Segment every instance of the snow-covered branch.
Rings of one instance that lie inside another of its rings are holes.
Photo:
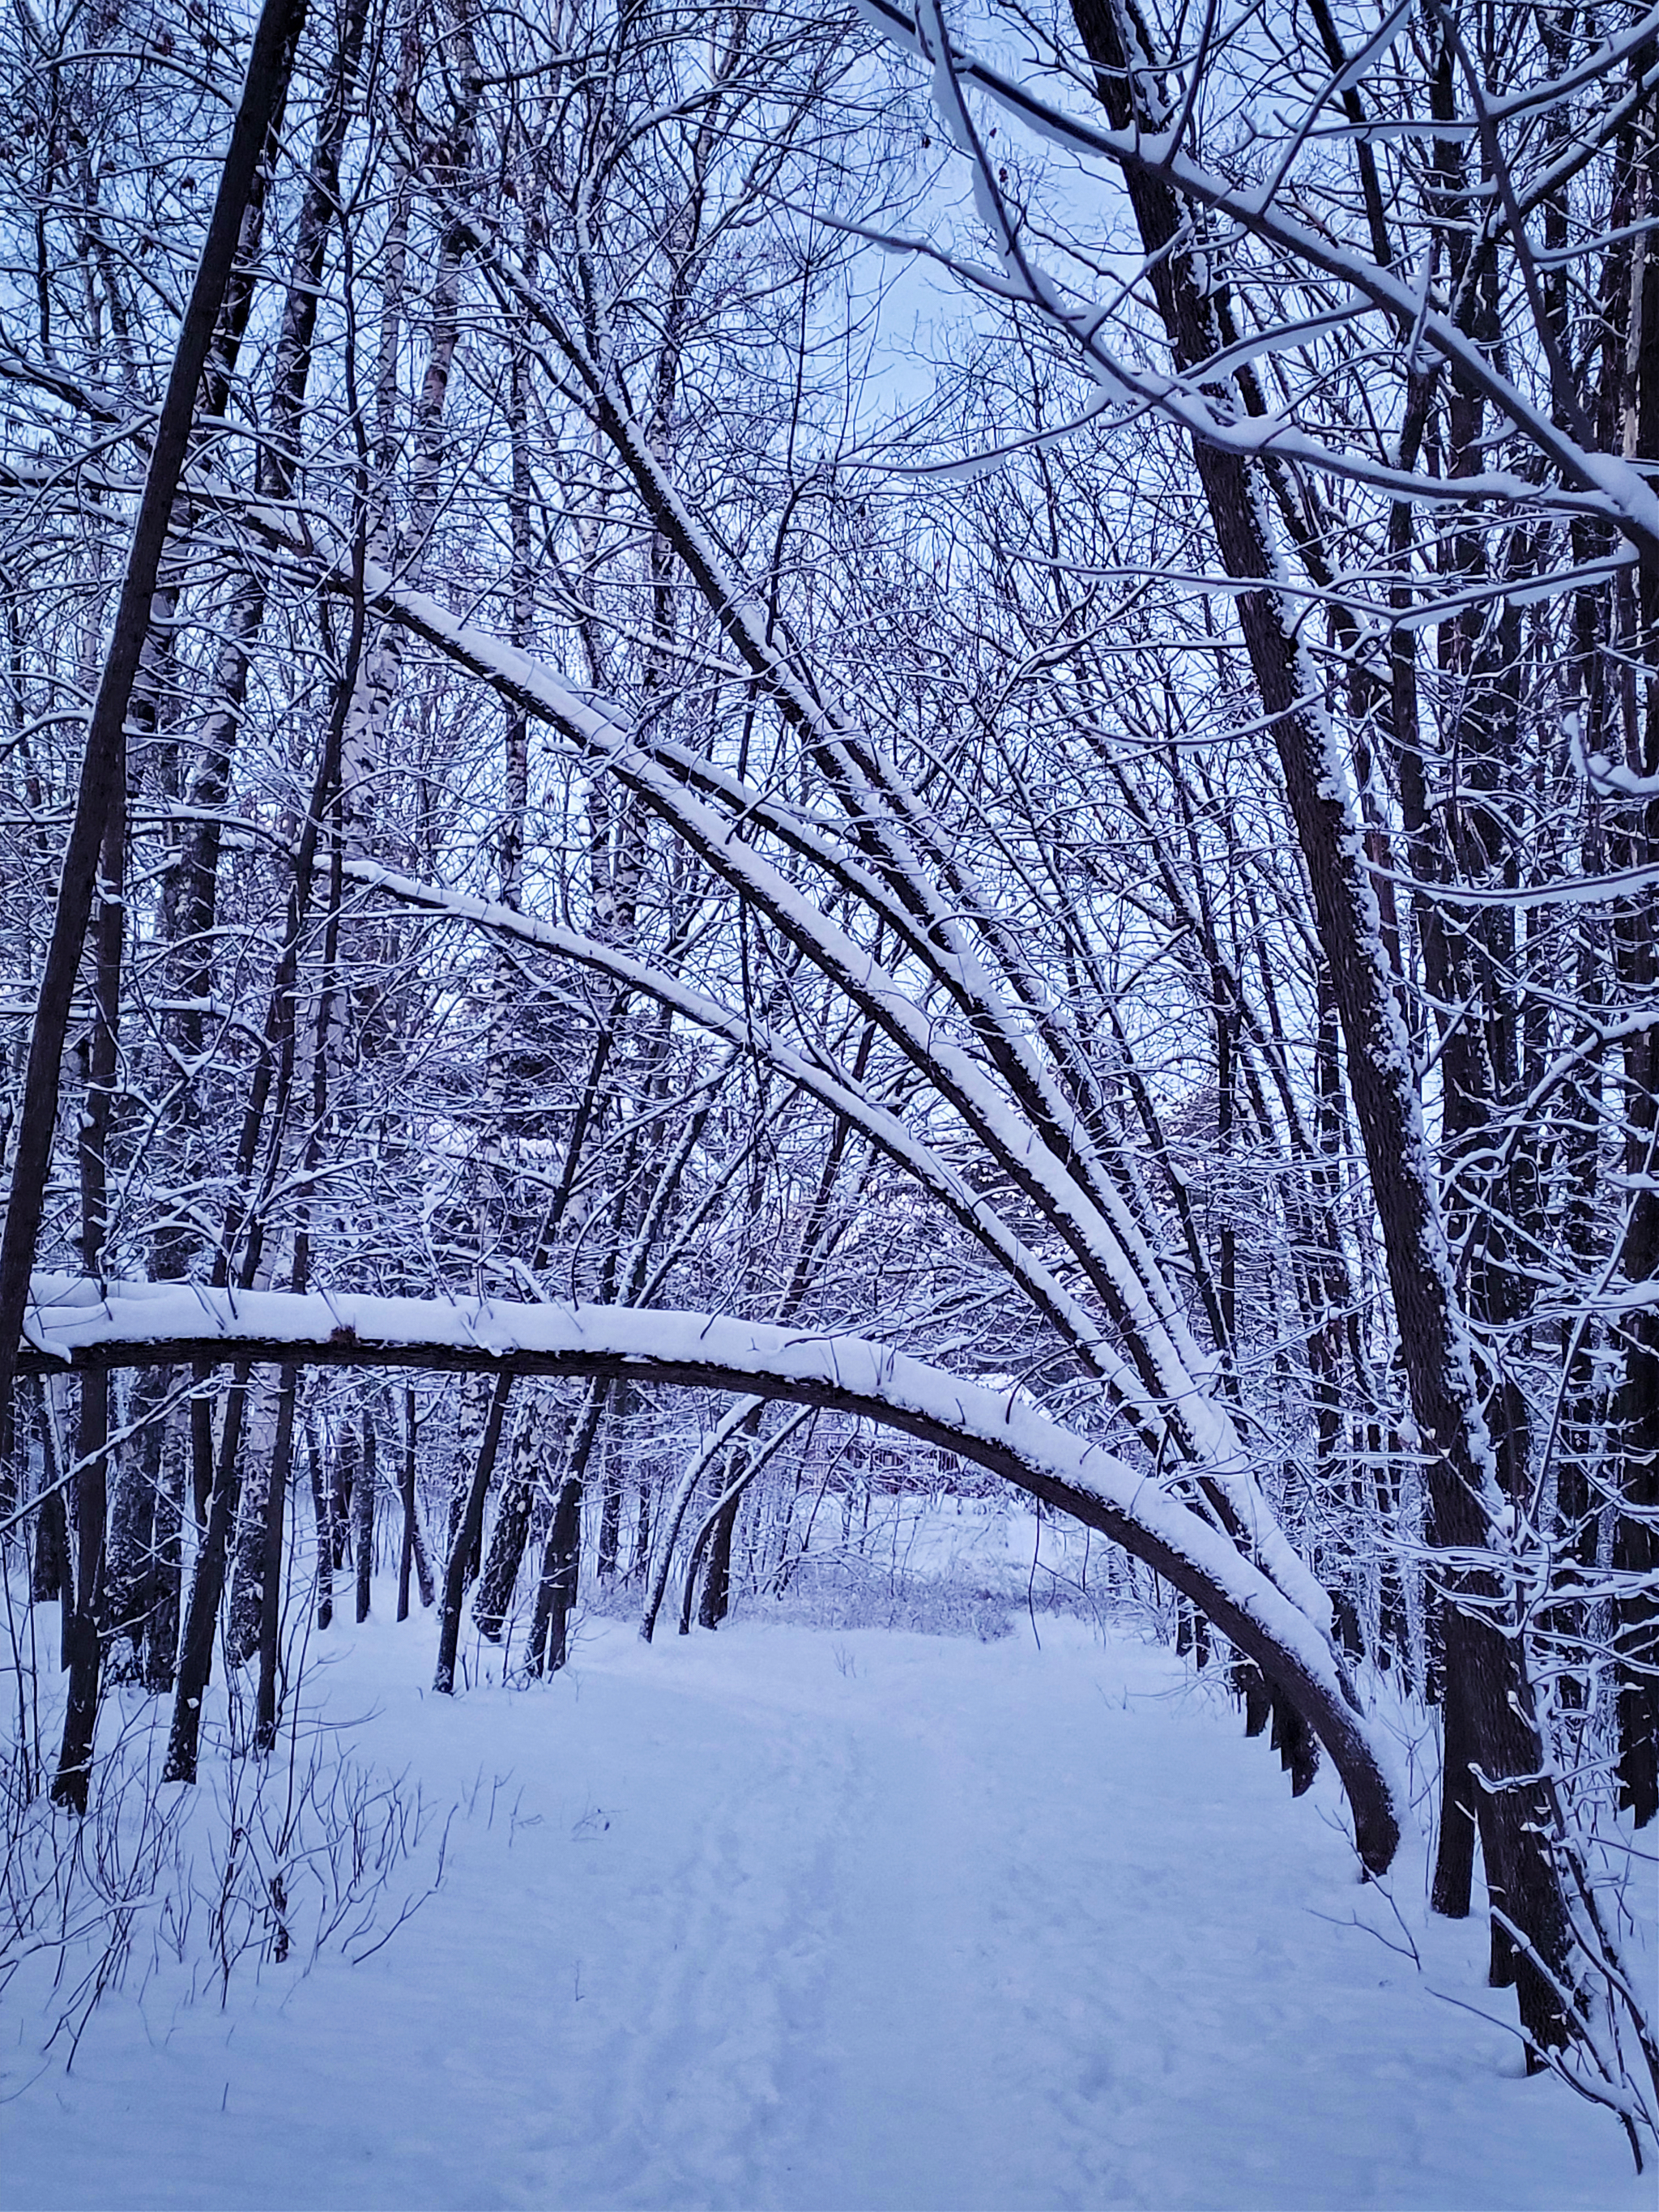
[[[339,1294],[222,1291],[196,1285],[111,1283],[37,1278],[27,1318],[23,1364],[36,1370],[267,1362],[295,1366],[412,1366],[447,1371],[621,1377],[641,1383],[709,1387],[852,1413],[963,1455],[1121,1542],[1194,1601],[1237,1646],[1284,1686],[1324,1742],[1348,1790],[1361,1856],[1375,1872],[1385,1869],[1399,1840],[1400,1807],[1385,1737],[1358,1708],[1329,1642],[1307,1614],[1215,1528],[1134,1468],[1024,1404],[1018,1393],[989,1389],[857,1336],[808,1332],[703,1314],[559,1304],[532,1305]]]

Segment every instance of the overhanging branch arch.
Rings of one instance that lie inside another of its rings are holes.
[[[660,1385],[711,1388],[851,1413],[961,1455],[1109,1538],[1167,1579],[1280,1687],[1326,1747],[1348,1794],[1359,1856],[1370,1873],[1384,1872],[1400,1843],[1401,1798],[1385,1738],[1358,1705],[1330,1640],[1231,1540],[1139,1470],[1017,1400],[860,1336],[810,1332],[700,1313],[575,1304],[212,1290],[192,1283],[109,1283],[37,1277],[18,1364],[37,1373],[191,1364],[391,1366],[560,1377],[612,1377]]]

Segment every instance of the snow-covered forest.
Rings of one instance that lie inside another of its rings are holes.
[[[1659,7],[1462,0],[1071,0],[1070,7],[659,0],[8,0],[0,32],[1,1522],[7,1613],[0,1984],[22,2000],[8,2080],[30,2203],[106,2203],[142,2149],[131,2203],[1510,2203],[1522,2143],[1543,2203],[1611,2203],[1659,2151],[1653,1925],[1659,1726]],[[382,2081],[420,2005],[513,2005],[508,2041],[550,2033],[514,1975],[520,1947],[568,1977],[568,1922],[607,1988],[581,2033],[646,2037],[625,2093],[601,2039],[564,2063],[559,2157],[488,2170],[524,2111],[377,2178],[283,2134],[283,2078],[301,2058]],[[810,2135],[775,2121],[822,2063],[902,2021],[941,2044],[912,2094],[947,2102],[981,2070],[1003,2106],[927,2105],[872,2164],[844,2079]],[[234,2104],[195,2020],[259,2042],[265,2132],[235,2136],[236,2195],[161,2075],[174,2029]],[[1344,2035],[1464,2163],[1356,2159]],[[1271,2156],[1227,2169],[1210,2051],[1261,2002],[1240,2078],[1255,2118],[1317,2047]],[[1158,1915],[1218,1915],[1234,1998],[1193,1994]],[[1007,1959],[1008,2015],[975,2040],[959,1954]],[[678,2037],[728,2072],[693,2126],[665,2067]],[[1113,2081],[1153,2131],[1212,2115],[1176,2152],[1087,2118]],[[64,2164],[48,2121],[74,2093],[94,2161]],[[1019,2166],[988,2148],[1025,2119],[1065,2148]]]

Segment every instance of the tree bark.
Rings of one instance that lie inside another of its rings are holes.
[[[90,715],[72,820],[60,873],[58,897],[33,1023],[3,1237],[0,1239],[0,1447],[9,1421],[19,1343],[49,1174],[62,1060],[76,978],[93,899],[97,859],[108,817],[125,786],[125,729],[127,708],[149,626],[151,605],[195,415],[197,393],[231,271],[244,213],[272,118],[284,100],[307,0],[264,0],[201,256],[182,323],[156,427],[109,645]]]
[[[260,1570],[258,1645],[259,1663],[256,1706],[256,1749],[266,1754],[275,1747],[279,1715],[278,1686],[285,1510],[292,1470],[299,1370],[290,1364],[280,1370],[276,1429],[265,1497]]]
[[[439,1650],[434,1680],[435,1692],[453,1695],[462,1612],[470,1562],[480,1547],[487,1493],[499,1445],[503,1416],[511,1390],[512,1376],[504,1373],[495,1378],[473,1473],[450,1549],[441,1613]]]
[[[403,1519],[397,1619],[403,1620],[409,1615],[410,1569],[416,1571],[422,1608],[432,1606],[434,1595],[431,1571],[420,1522],[416,1488],[418,1431],[416,1392],[411,1385],[404,1392],[404,1442],[399,1485]]]
[[[333,1609],[334,1531],[335,1524],[331,1462],[323,1448],[313,1417],[307,1414],[307,1452],[313,1502],[316,1586],[316,1626],[320,1632],[331,1626]]]
[[[139,1432],[120,1458],[116,1491],[112,1501],[106,1558],[106,1626],[110,1647],[105,1663],[112,1676],[135,1680],[141,1672],[142,1652],[155,1599],[156,1514],[168,1422],[161,1412],[167,1389],[166,1371],[159,1369],[139,1374],[132,1395],[128,1425]],[[130,1648],[124,1656],[118,1648],[124,1640]]]
[[[206,1527],[197,1561],[179,1659],[173,1717],[163,1773],[164,1780],[194,1784],[197,1778],[203,1702],[210,1674],[214,1637],[225,1577],[228,1547],[235,1517],[239,1493],[240,1431],[252,1363],[238,1362],[228,1398]]]
[[[76,1602],[70,1633],[69,1688],[59,1762],[52,1789],[52,1801],[83,1814],[87,1808],[101,1674],[110,1396],[108,1379],[82,1378],[75,1486],[77,1550]],[[105,814],[94,942],[94,1019],[85,1104],[81,1117],[79,1152],[82,1265],[89,1274],[101,1273],[108,1212],[108,1140],[118,1066],[118,1023],[125,933],[125,755],[123,724]]]
[[[528,1666],[531,1674],[537,1677],[561,1670],[568,1661],[569,1619],[575,1601],[579,1573],[582,1485],[579,1475],[568,1474],[561,1486],[545,1548],[532,1625]]]
[[[1281,596],[1270,515],[1273,496],[1258,465],[1231,452],[1195,441],[1194,456],[1225,571],[1254,588],[1241,594],[1237,611],[1257,690],[1267,711],[1313,895],[1318,934],[1341,1015],[1351,1082],[1378,1214],[1416,1425],[1427,1458],[1437,1544],[1464,1553],[1488,1551],[1497,1540],[1489,1511],[1499,1505],[1498,1469],[1479,1398],[1464,1318],[1457,1309],[1434,1168],[1424,1138],[1408,1034],[1397,1002],[1361,825],[1352,815],[1346,769],[1325,718],[1320,684],[1303,659],[1295,611]],[[1504,1630],[1507,1593],[1486,1570],[1446,1570],[1447,1681],[1463,1703],[1471,1753],[1487,1779],[1477,1802],[1492,1904],[1522,1929],[1545,1969],[1523,1960],[1518,1978],[1522,2023],[1536,2047],[1560,2047],[1571,2030],[1551,1979],[1571,1985],[1573,1940],[1554,1856],[1553,1807],[1537,1777],[1544,1763],[1520,1644]],[[1163,179],[1139,169],[1125,173],[1165,331],[1180,370],[1198,372],[1218,348],[1212,301],[1180,244],[1187,225],[1175,191]],[[1130,15],[1097,0],[1073,0],[1073,16],[1097,75],[1097,92],[1117,130],[1136,122],[1134,84],[1149,56],[1127,54],[1121,28]]]
[[[147,1623],[144,1662],[144,1686],[154,1694],[168,1695],[173,1688],[179,1640],[182,1573],[182,1538],[187,1437],[176,1420],[173,1420],[163,1440],[159,1482],[155,1507],[153,1592]]]

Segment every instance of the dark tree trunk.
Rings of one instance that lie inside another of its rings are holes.
[[[735,1528],[744,1494],[739,1491],[723,1504],[716,1518],[710,1540],[698,1612],[699,1626],[713,1631],[726,1619],[730,1608],[732,1553]]]
[[[507,1475],[503,1485],[471,1611],[476,1626],[490,1641],[501,1640],[529,1537],[532,1509],[539,1486],[547,1480],[544,1410],[539,1394],[534,1390],[523,1394],[512,1443]]]
[[[1631,1312],[1623,1322],[1624,1372],[1616,1402],[1621,1494],[1614,1525],[1613,1566],[1628,1582],[1614,1605],[1619,1800],[1641,1829],[1659,1816],[1659,1598],[1651,1577],[1659,1559],[1659,1313],[1650,1307]],[[1659,1025],[1650,1025],[1626,1043],[1626,1164],[1632,1195],[1622,1263],[1626,1281],[1651,1286],[1659,1273]],[[1650,1003],[1659,978],[1659,943],[1651,901],[1639,916],[1626,916],[1616,933],[1623,981],[1636,1003]],[[1659,800],[1645,810],[1653,819],[1620,840],[1622,854],[1645,861],[1659,852]],[[1659,773],[1659,680],[1654,681],[1649,714],[1646,775]],[[1650,271],[1647,291],[1659,295],[1659,266]]]
[[[370,1616],[375,1524],[374,1519],[377,1479],[377,1438],[372,1412],[366,1407],[363,1413],[361,1460],[356,1474],[353,1495],[353,1531],[356,1560],[356,1620],[360,1625]]]
[[[1377,1661],[1381,1668],[1398,1669],[1403,1681],[1412,1683],[1412,1659],[1400,1544],[1401,1491],[1396,1472],[1401,1458],[1399,1438],[1392,1431],[1385,1431],[1378,1423],[1368,1426],[1368,1446],[1372,1460],[1374,1494],[1378,1521],[1385,1537],[1385,1547],[1379,1570]]]
[[[1230,1683],[1234,1693],[1242,1699],[1247,1737],[1256,1738],[1267,1731],[1273,1711],[1273,1700],[1262,1670],[1255,1662],[1236,1654],[1230,1670]]]
[[[166,1695],[173,1689],[179,1641],[182,1573],[182,1546],[187,1437],[177,1423],[170,1420],[164,1437],[155,1506],[151,1601],[147,1619],[144,1662],[144,1685],[154,1694]]]
[[[503,1374],[495,1380],[473,1472],[452,1538],[440,1620],[440,1643],[434,1681],[434,1691],[453,1695],[463,1604],[471,1563],[480,1550],[486,1497],[497,1453],[502,1422],[513,1378]]]
[[[405,1389],[404,1442],[399,1486],[403,1522],[399,1561],[398,1618],[400,1621],[409,1617],[411,1566],[416,1574],[422,1606],[428,1608],[434,1601],[434,1585],[420,1523],[416,1492],[417,1458],[417,1401],[413,1386]]]
[[[193,1515],[198,1528],[206,1528],[212,1491],[216,1458],[213,1417],[213,1370],[199,1365],[193,1370],[194,1389],[190,1401],[191,1485]]]
[[[70,1632],[68,1698],[58,1767],[52,1788],[52,1801],[83,1814],[87,1808],[101,1671],[111,1378],[82,1376],[76,1478],[76,1601]],[[85,1104],[81,1116],[79,1153],[83,1265],[94,1276],[102,1271],[107,1212],[107,1146],[118,1072],[118,1018],[125,932],[125,757],[122,743],[106,805],[94,946],[94,1011]]]
[[[166,1422],[157,1414],[166,1390],[166,1370],[156,1369],[142,1373],[133,1394],[130,1421],[139,1432],[119,1460],[116,1487],[111,1507],[106,1571],[106,1610],[109,1647],[105,1663],[112,1679],[137,1679],[149,1618],[155,1603],[156,1511],[166,1437]]]
[[[1280,1753],[1282,1770],[1291,1777],[1293,1797],[1305,1793],[1316,1778],[1319,1762],[1318,1743],[1296,1705],[1275,1686],[1270,1688],[1269,1699],[1272,1723],[1271,1747]]]
[[[557,1672],[566,1663],[568,1620],[578,1595],[581,1528],[581,1504],[592,1454],[612,1386],[608,1380],[596,1381],[590,1386],[575,1424],[565,1458],[564,1471],[544,1551],[532,1623],[529,1668],[532,1674]]]
[[[256,1749],[267,1753],[275,1747],[279,1715],[278,1684],[285,1515],[292,1470],[298,1382],[298,1369],[289,1364],[280,1370],[276,1429],[265,1498],[260,1571],[258,1640],[259,1663],[256,1709]]]
[[[74,1583],[70,1560],[68,1520],[63,1490],[53,1487],[42,1499],[36,1518],[36,1536],[31,1579],[31,1601],[46,1604],[60,1598],[72,1613]]]
[[[611,1581],[617,1573],[620,1547],[623,1496],[623,1474],[619,1451],[614,1440],[611,1449],[606,1452],[601,1489],[601,1504],[596,1571],[601,1581]]]
[[[196,1565],[179,1655],[173,1711],[163,1779],[193,1784],[197,1777],[203,1701],[210,1674],[214,1638],[226,1571],[227,1553],[238,1501],[240,1430],[252,1365],[244,1362],[237,1364],[228,1398],[208,1520]]]
[[[249,1455],[252,1463],[241,1483],[238,1519],[234,1540],[230,1597],[224,1640],[228,1659],[234,1665],[244,1665],[258,1651],[266,1531],[271,1472],[270,1465],[261,1465],[251,1439]]]
[[[1199,442],[1194,457],[1225,570],[1244,585],[1237,611],[1258,693],[1267,712],[1310,884],[1318,932],[1342,1020],[1351,1085],[1377,1209],[1415,1423],[1427,1457],[1437,1542],[1468,1555],[1490,1547],[1488,1510],[1498,1474],[1470,1362],[1465,1318],[1456,1308],[1436,1177],[1423,1136],[1409,1040],[1382,945],[1364,844],[1314,677],[1304,668],[1295,614],[1276,589],[1276,548],[1270,537],[1275,495],[1261,465]],[[1462,1700],[1472,1753],[1492,1785],[1480,1792],[1479,1815],[1493,1902],[1525,1931],[1545,1970],[1523,1963],[1518,1981],[1522,2024],[1537,2047],[1562,2046],[1571,2030],[1550,1978],[1571,1984],[1572,1938],[1555,1857],[1553,1808],[1538,1776],[1543,1761],[1521,1644],[1484,1614],[1506,1600],[1492,1573],[1447,1566],[1445,1636],[1449,1696]],[[1199,374],[1220,343],[1215,289],[1203,285],[1182,246],[1186,214],[1167,179],[1134,168],[1124,177],[1149,259],[1149,279],[1178,368]],[[1123,47],[1127,15],[1095,0],[1073,0],[1073,15],[1097,74],[1097,93],[1118,130],[1133,127],[1142,66]]]
[[[319,1439],[314,1418],[307,1416],[307,1453],[313,1504],[316,1584],[316,1626],[322,1632],[331,1626],[333,1610],[332,1589],[335,1512],[332,1492],[332,1464]]]
[[[108,1441],[109,1376],[82,1376],[75,1488],[76,1551],[76,1603],[69,1620],[67,1650],[70,1680],[59,1762],[51,1789],[52,1801],[83,1814],[87,1808],[100,1675],[101,1640],[100,1628],[104,1562],[106,1460]]]
[[[1659,1022],[1650,1018],[1659,977],[1659,909],[1650,887],[1614,908],[1614,959],[1627,1001],[1650,1017],[1625,1043],[1626,1164],[1632,1195],[1622,1270],[1626,1282],[1650,1288],[1659,1279]],[[1619,746],[1626,767],[1645,781],[1646,793],[1613,810],[1611,848],[1615,864],[1650,869],[1659,849],[1659,561],[1650,556],[1614,585],[1613,603],[1620,634],[1613,641],[1631,665]],[[1650,1297],[1624,1324],[1624,1375],[1618,1407],[1622,1467],[1622,1507],[1615,1528],[1615,1566],[1647,1577],[1659,1560],[1659,1313]],[[1627,1590],[1616,1605],[1620,1799],[1641,1828],[1659,1817],[1659,1593],[1650,1584]],[[1613,265],[1630,264],[1615,312],[1623,357],[1616,398],[1620,420],[1608,445],[1650,465],[1659,461],[1659,261],[1650,232],[1620,247]],[[1613,221],[1650,222],[1659,193],[1659,147],[1655,144],[1650,104],[1643,125],[1627,124],[1621,138]],[[1652,68],[1652,41],[1644,50],[1644,65]]]
[[[52,1413],[46,1399],[46,1385],[38,1378],[30,1377],[27,1385],[33,1430],[41,1454],[41,1500],[36,1516],[35,1542],[31,1570],[31,1600],[37,1604],[60,1599],[63,1606],[63,1641],[66,1647],[74,1606],[74,1584],[66,1498]]]
[[[333,1454],[333,1479],[331,1491],[333,1517],[331,1534],[333,1565],[337,1572],[343,1569],[351,1555],[350,1533],[356,1510],[356,1486],[359,1465],[359,1438],[356,1428],[349,1415],[342,1419]]]
[[[267,0],[259,18],[201,256],[185,312],[154,436],[112,634],[88,722],[74,812],[60,870],[58,902],[31,1034],[3,1238],[0,1238],[0,1431],[9,1423],[19,1342],[49,1176],[61,1070],[76,981],[94,892],[98,859],[109,818],[125,791],[125,716],[148,635],[153,598],[195,415],[198,394],[272,119],[283,106],[307,0]]]
[[[1613,1566],[1631,1580],[1615,1606],[1620,1806],[1631,1811],[1639,1829],[1659,1816],[1659,1599],[1651,1577],[1659,1560],[1659,1316],[1650,1311],[1632,1314],[1626,1324],[1625,1373],[1618,1405],[1621,1457],[1621,1496],[1614,1528]],[[1626,1243],[1626,1273],[1632,1280],[1651,1281],[1659,1273],[1659,1194],[1640,1189],[1632,1210],[1648,1218],[1633,1221]],[[1650,1106],[1643,1176],[1650,1185],[1659,1168]],[[1659,1076],[1659,1030],[1648,1032],[1656,1074]]]
[[[641,1466],[639,1472],[636,1520],[633,1553],[629,1571],[630,1577],[642,1577],[648,1572],[653,1529],[652,1491],[648,1469]]]
[[[572,1474],[562,1485],[545,1548],[532,1632],[529,1670],[535,1676],[557,1672],[567,1663],[569,1618],[576,1599],[579,1572],[582,1483]]]

